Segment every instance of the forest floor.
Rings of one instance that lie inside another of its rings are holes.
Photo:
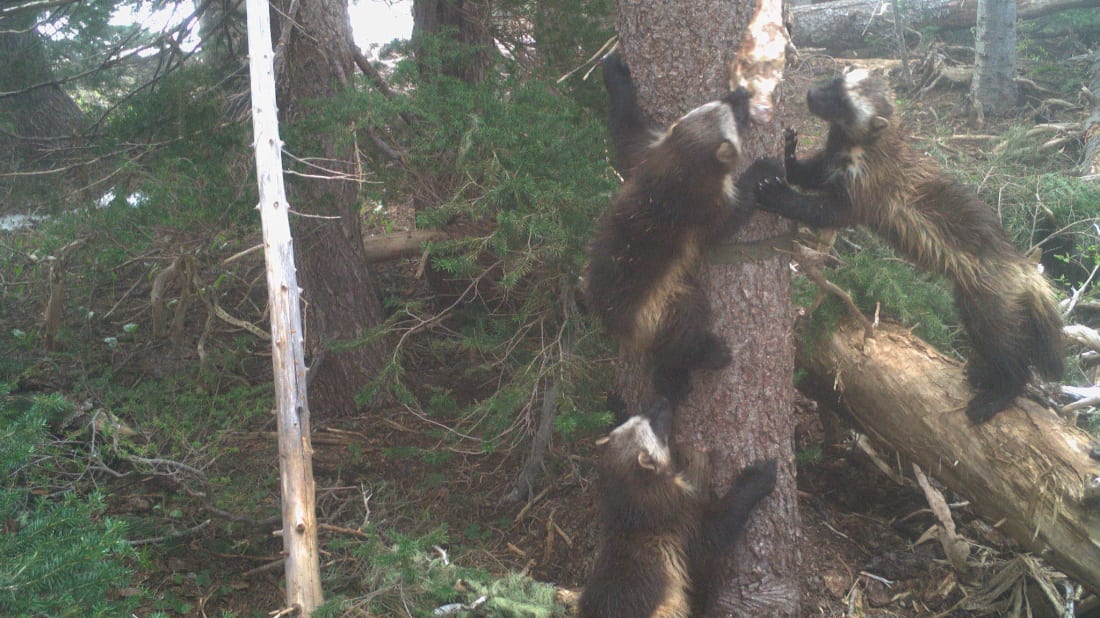
[[[445,524],[450,562],[499,574],[518,572],[572,591],[581,588],[595,551],[598,532],[594,523],[594,436],[551,443],[545,473],[531,500],[505,501],[526,452],[524,448],[498,453],[464,453],[428,433],[449,419],[422,419],[399,407],[339,421],[314,421],[315,472],[325,572],[338,572],[347,550],[331,550],[334,541],[357,542],[364,524],[406,535],[425,535]],[[983,615],[959,604],[1016,557],[1011,543],[970,512],[961,499],[949,495],[960,533],[989,558],[989,568],[961,574],[948,566],[936,541],[917,542],[936,522],[918,488],[898,484],[880,472],[863,452],[853,446],[852,433],[839,417],[804,399],[798,408],[797,452],[820,449],[821,455],[797,468],[802,532],[800,577],[803,616],[960,616]],[[264,616],[283,605],[281,541],[270,533],[279,523],[247,521],[213,526],[162,544],[140,568],[141,584],[158,595],[180,600],[172,615],[219,615],[228,610],[239,616]],[[977,128],[962,113],[966,90],[939,88],[919,97],[908,96],[903,115],[918,136],[949,135],[944,146],[977,164],[988,155],[986,135],[999,135],[1007,126],[1037,122],[1030,111]],[[180,520],[202,521],[211,515],[173,483],[131,476],[103,481],[112,516],[140,517],[156,505],[183,511]],[[259,477],[270,497],[278,494],[270,473],[277,460],[273,419],[261,419],[237,437],[231,468],[218,472],[238,481]],[[812,127],[802,148],[809,148],[821,134],[820,122],[809,118],[801,98],[812,81],[837,69],[844,62],[807,54],[788,76],[784,125]],[[338,592],[347,597],[378,593],[379,579],[370,572],[340,573]],[[1023,577],[1019,588],[1036,616],[1057,616],[1034,577]],[[397,290],[415,286],[416,260],[405,260],[384,274]],[[151,354],[138,361],[137,371],[158,374],[178,369],[162,354]],[[461,367],[427,367],[441,380],[462,381]],[[0,317],[4,332],[25,315]],[[1065,114],[1078,121],[1088,112],[1079,110]],[[268,360],[258,354],[257,374]]]

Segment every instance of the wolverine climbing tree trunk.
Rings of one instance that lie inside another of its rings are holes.
[[[363,339],[382,322],[382,311],[364,253],[357,197],[360,173],[355,157],[354,131],[333,129],[309,132],[294,128],[323,110],[323,102],[352,86],[355,69],[349,18],[344,0],[272,0],[279,20],[275,61],[282,121],[288,125],[286,149],[296,157],[316,162],[288,185],[290,206],[298,216],[293,220],[297,262],[301,270],[304,291],[306,348],[310,365],[309,394],[313,414],[322,418],[351,414],[356,407],[355,395],[377,377],[387,358],[385,341]],[[331,121],[318,126],[336,127]]]
[[[796,616],[800,605],[797,578],[799,527],[791,440],[794,366],[788,259],[774,249],[789,232],[790,224],[768,214],[759,214],[737,236],[720,261],[709,266],[705,287],[712,306],[715,331],[728,342],[735,358],[731,366],[717,372],[697,371],[692,377],[693,393],[677,413],[676,442],[706,451],[713,468],[712,483],[719,489],[727,486],[745,464],[769,458],[778,458],[780,474],[775,493],[761,504],[726,567],[728,578],[719,599],[725,616]],[[701,0],[655,3],[644,0],[619,0],[617,24],[622,52],[638,86],[640,104],[656,120],[665,125],[688,110],[726,92],[730,86],[730,65],[738,61],[746,70],[782,71],[783,47],[779,0]],[[761,122],[742,137],[743,167],[759,156],[777,154],[781,128],[774,122]],[[624,359],[618,380],[624,397],[633,410],[651,397],[647,370]],[[754,100],[754,115],[764,120],[772,110],[769,96],[774,79],[755,82],[759,97]],[[757,58],[752,47],[772,41],[771,56]]]

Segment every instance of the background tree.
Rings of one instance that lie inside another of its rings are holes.
[[[695,372],[692,395],[678,413],[677,442],[708,451],[716,472],[711,482],[719,488],[728,486],[738,470],[751,462],[775,456],[780,462],[779,482],[773,496],[763,502],[747,531],[746,540],[728,563],[729,582],[721,598],[724,610],[731,616],[792,616],[798,613],[798,556],[799,518],[795,493],[792,443],[793,385],[792,314],[788,258],[772,249],[770,242],[789,233],[790,223],[760,213],[734,241],[758,249],[733,252],[741,257],[728,264],[711,264],[706,281],[717,333],[729,343],[735,359],[729,368],[716,372]],[[641,0],[619,0],[617,25],[624,56],[638,84],[640,104],[664,124],[695,106],[717,97],[729,88],[729,67],[735,60],[743,35],[761,3],[709,0],[655,5]],[[774,155],[780,140],[777,122],[757,126],[742,140],[744,166],[758,156]],[[641,405],[640,398],[647,397],[649,371],[635,364],[626,366],[620,378],[624,398],[633,406]],[[684,41],[700,42],[685,47]]]
[[[280,23],[276,53],[276,70],[284,66],[284,74],[276,76],[280,87],[281,122],[287,124],[287,150],[305,164],[288,186],[290,205],[297,214],[294,227],[297,262],[301,270],[306,308],[306,345],[310,368],[309,391],[312,411],[321,418],[351,414],[357,408],[356,395],[378,376],[387,360],[385,339],[369,337],[384,318],[372,275],[364,256],[358,192],[363,174],[355,159],[354,131],[342,130],[339,121],[320,127],[322,105],[351,88],[356,71],[355,56],[346,4],[343,0],[286,0],[272,3]]]
[[[978,0],[975,46],[975,69],[971,85],[971,97],[975,112],[981,117],[988,113],[1000,114],[1016,107],[1017,96],[1016,77],[1016,49],[1017,45],[1016,28],[1017,9],[1015,0]]]
[[[491,29],[491,4],[486,0],[414,0],[413,5],[414,24],[411,42],[422,71],[429,75],[437,69],[444,75],[455,77],[472,84],[482,81],[491,65],[494,49]]]

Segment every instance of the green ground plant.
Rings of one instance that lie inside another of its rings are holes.
[[[68,415],[72,408],[61,396],[44,396],[25,401],[11,397],[8,385],[0,385],[0,506],[0,517],[5,529],[0,536],[0,553],[6,557],[0,565],[0,614],[7,616],[95,616],[112,617],[130,615],[140,599],[137,588],[131,588],[131,561],[136,555],[126,542],[126,525],[119,519],[105,516],[105,496],[98,492],[82,494],[69,487],[58,487],[62,471],[81,464],[64,460],[70,456],[56,446],[47,429],[47,421]]]

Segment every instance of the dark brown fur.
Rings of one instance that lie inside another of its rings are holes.
[[[579,602],[579,618],[683,618],[706,615],[713,575],[720,573],[719,562],[733,544],[756,504],[774,489],[776,466],[774,460],[745,469],[725,496],[715,501],[706,494],[706,468],[698,454],[678,456],[667,448],[672,411],[667,401],[659,399],[644,415],[631,418],[607,436],[599,461],[598,502],[602,537],[593,568]]]
[[[603,70],[611,104],[609,120],[617,161],[628,178],[599,223],[590,246],[586,285],[588,307],[601,319],[606,330],[629,352],[647,356],[652,360],[655,391],[677,404],[689,390],[689,370],[701,368],[717,369],[731,362],[727,345],[709,329],[709,306],[699,281],[705,253],[715,240],[731,233],[746,222],[755,209],[753,188],[759,180],[778,172],[779,162],[758,162],[736,182],[733,173],[740,156],[739,132],[747,121],[748,94],[741,89],[689,112],[663,134],[654,132],[638,108],[634,86],[628,70],[616,52],[605,60]]]
[[[974,191],[948,176],[933,160],[912,150],[900,128],[889,89],[879,76],[859,74],[841,77],[810,89],[807,98],[811,112],[831,123],[825,149],[802,161],[795,156],[797,143],[795,133],[788,129],[785,146],[786,179],[790,184],[814,192],[810,195],[794,192],[780,182],[763,182],[758,193],[763,207],[819,227],[841,227],[860,223],[872,229],[917,266],[949,277],[955,284],[956,305],[972,346],[968,376],[977,392],[966,410],[972,422],[984,422],[1000,411],[1025,389],[1032,367],[1047,379],[1060,379],[1063,369],[1061,322],[1051,285],[1011,243],[994,211],[978,198]]]

